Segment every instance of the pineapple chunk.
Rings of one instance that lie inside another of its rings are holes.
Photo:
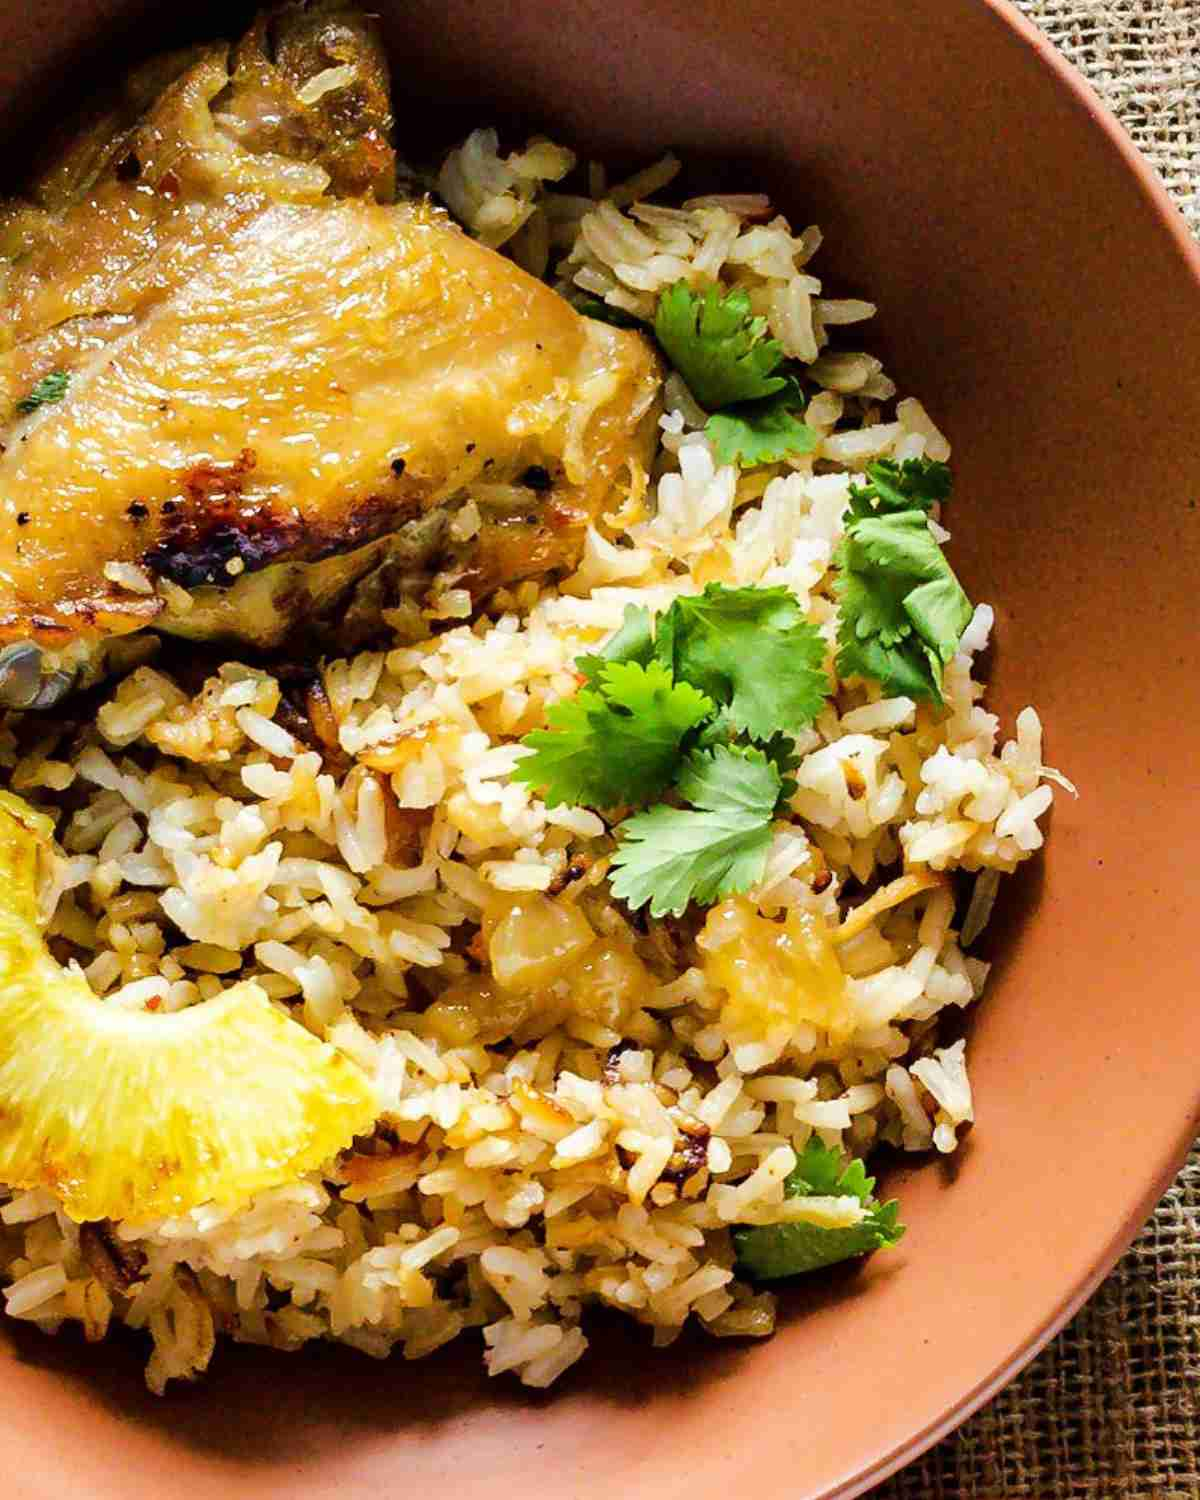
[[[50,956],[39,930],[36,893],[38,861],[51,850],[49,822],[10,794],[0,793],[0,1181],[16,1189],[49,1188],[75,1221],[174,1216],[209,1201],[228,1206],[310,1171],[372,1127],[377,1108],[370,1082],[356,1065],[273,1007],[260,986],[247,981],[192,1009],[161,1016],[110,1007],[93,995],[82,975],[64,969]]]
[[[732,897],[711,909],[698,940],[706,976],[728,994],[720,1015],[727,1032],[750,1041],[787,1040],[800,1025],[809,1024],[827,1029],[834,1038],[843,1042],[854,1030],[855,1018],[846,1001],[845,980],[823,918],[810,911],[792,910],[782,924],[762,916],[748,899]]]

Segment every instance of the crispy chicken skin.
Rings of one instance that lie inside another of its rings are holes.
[[[400,590],[462,586],[478,599],[499,584],[572,563],[588,520],[607,503],[622,469],[648,456],[660,370],[643,338],[581,317],[555,292],[463,234],[437,206],[418,198],[396,201],[386,63],[367,19],[328,3],[290,6],[260,17],[244,40],[174,54],[139,69],[22,200],[0,208],[0,415],[0,641],[30,641],[59,654],[142,628],[275,646],[300,621],[356,619]],[[46,375],[69,375],[63,399],[23,413],[20,406]],[[479,528],[448,524],[468,500],[480,510]]]

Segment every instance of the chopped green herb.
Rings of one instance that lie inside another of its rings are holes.
[[[655,646],[656,657],[670,668],[676,680],[688,681],[727,709],[734,725],[762,741],[781,731],[792,735],[815,719],[831,686],[822,666],[826,649],[818,628],[806,620],[794,595],[787,588],[731,588],[711,583],[701,595],[678,598],[659,621]]]
[[[868,485],[851,487],[851,514],[856,517],[882,513],[899,512],[916,508],[928,511],[934,503],[948,499],[952,482],[950,468],[944,463],[923,458],[907,460],[900,464],[890,460],[880,460],[867,465]]]
[[[711,416],[705,428],[718,462],[747,468],[780,462],[793,455],[807,454],[815,448],[819,436],[795,412],[803,406],[803,395],[795,381],[789,380],[786,388],[774,396],[758,401],[730,407]]]
[[[799,767],[802,757],[796,753],[795,739],[790,735],[780,732],[761,742],[759,747],[775,767],[781,778],[780,807],[796,795],[798,784],[790,773]]]
[[[576,658],[575,666],[592,686],[597,686],[605,663],[612,661],[634,661],[646,666],[654,657],[652,618],[647,608],[631,605],[626,606],[622,625],[596,654],[584,655]]]
[[[18,414],[27,415],[46,405],[54,404],[62,400],[66,393],[71,376],[66,372],[60,370],[51,372],[38,381],[28,394],[15,402],[15,409]]]
[[[586,688],[547,711],[548,729],[529,733],[522,742],[534,752],[520,761],[512,777],[541,789],[549,807],[562,803],[603,808],[652,801],[671,784],[678,770],[684,737],[714,711],[712,701],[686,682],[675,683],[662,664],[608,661],[600,668],[596,688]]]
[[[770,396],[786,388],[787,378],[775,373],[785,357],[781,344],[767,336],[766,319],[752,314],[748,294],[738,288],[725,293],[711,285],[698,295],[682,280],[661,294],[655,320],[655,333],[662,348],[698,402],[710,410]]]
[[[844,1167],[840,1153],[824,1146],[817,1137],[812,1137],[784,1185],[786,1197],[829,1196],[852,1196],[858,1199],[865,1213],[858,1223],[840,1229],[799,1222],[773,1225],[738,1226],[732,1231],[740,1270],[757,1281],[781,1279],[828,1266],[897,1244],[906,1230],[898,1221],[899,1205],[894,1201],[882,1204],[873,1197],[874,1179],[867,1176],[862,1160],[853,1159]]]
[[[548,728],[531,733],[521,742],[532,752],[518,764],[513,777],[543,791],[548,805],[565,802],[602,808],[647,806],[672,787],[685,806],[659,805],[626,819],[619,827],[620,843],[613,860],[612,892],[635,908],[650,902],[653,914],[682,913],[691,899],[705,905],[754,885],[762,876],[777,808],[795,793],[795,733],[815,718],[829,689],[823,639],[787,588],[730,588],[713,583],[699,596],[681,596],[655,624],[647,609],[627,605],[622,625],[597,653],[578,657],[575,664],[588,683],[576,696],[548,710]]]
[[[694,751],[688,758],[677,781],[679,795],[693,806],[689,808],[658,806],[621,824],[621,842],[613,859],[612,892],[635,910],[649,902],[652,916],[681,915],[691,900],[706,905],[753,886],[762,877],[771,840],[771,826],[781,789],[780,773],[760,749],[720,746],[708,752]]]
[[[927,507],[947,493],[948,471],[941,464],[910,465],[869,465],[870,487],[852,490],[851,511],[836,559],[839,574],[835,586],[841,606],[837,668],[841,677],[858,676],[879,680],[885,691],[941,703],[943,668],[952,659],[973,609],[928,524]]]

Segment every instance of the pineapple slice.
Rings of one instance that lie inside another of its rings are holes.
[[[39,859],[51,853],[51,823],[11,794],[0,792],[0,1181],[14,1188],[48,1187],[75,1221],[173,1216],[210,1201],[227,1206],[308,1172],[372,1127],[377,1108],[370,1082],[357,1066],[273,1007],[254,982],[238,983],[216,999],[161,1017],[107,1005],[92,994],[84,978],[57,965],[40,935],[36,892]]]

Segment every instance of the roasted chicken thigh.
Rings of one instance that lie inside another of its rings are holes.
[[[0,209],[0,414],[0,642],[0,697],[42,703],[97,666],[107,642],[142,629],[275,647],[302,629],[351,645],[389,603],[430,607],[455,590],[476,602],[500,584],[571,565],[588,522],[646,456],[659,380],[656,357],[642,336],[584,318],[550,288],[467,236],[427,196],[397,196],[386,69],[369,21],[337,4],[293,5],[261,17],[240,44],[179,52],[143,67],[53,162],[25,198]]]

